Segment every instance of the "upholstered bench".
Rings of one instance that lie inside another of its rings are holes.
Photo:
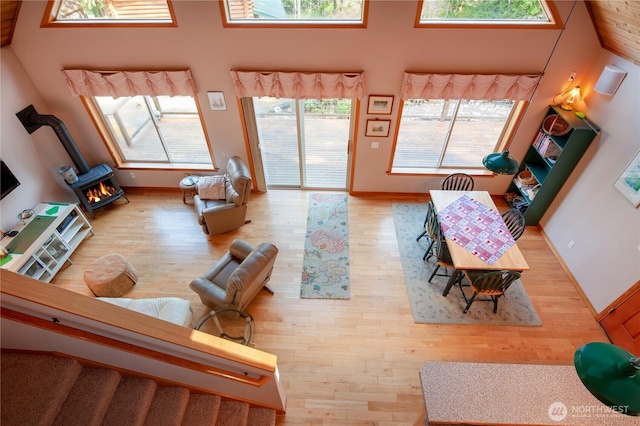
[[[147,315],[176,324],[187,327],[191,327],[192,313],[190,302],[187,300],[175,297],[149,298],[144,299],[116,298],[98,297],[97,299],[111,304]]]
[[[138,275],[137,271],[134,266],[129,263],[126,258],[118,254],[109,254],[99,258],[90,265],[84,272],[84,279],[85,283],[95,296],[116,297],[121,296],[131,289],[137,281]]]

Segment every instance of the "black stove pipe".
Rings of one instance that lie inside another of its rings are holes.
[[[34,107],[31,105],[16,114],[30,135],[32,133],[43,125],[51,127],[54,131],[81,175],[87,173],[91,170],[63,122],[53,115],[44,115],[38,114]]]

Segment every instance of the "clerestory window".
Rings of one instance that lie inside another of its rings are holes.
[[[545,28],[556,27],[559,23],[559,19],[551,1],[541,0],[420,0],[418,8],[418,15],[416,21],[416,27],[432,27],[436,26],[459,27],[481,27],[485,26],[509,28],[526,27],[530,28],[541,27]]]
[[[120,26],[176,26],[171,0],[49,0],[42,23],[42,27],[61,26]]]
[[[338,1],[332,0],[221,0],[220,4],[225,26],[300,27],[365,27],[366,23],[368,0],[342,0]]]

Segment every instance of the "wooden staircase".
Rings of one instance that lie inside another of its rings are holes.
[[[162,385],[151,379],[140,377],[124,377],[115,369],[83,366],[78,360],[46,354],[30,354],[10,352],[1,352],[1,401],[0,422],[3,426],[72,425],[115,425],[151,425],[155,426],[174,425],[262,426],[275,425],[276,413],[271,409],[251,406],[245,402],[224,400],[216,395],[195,393],[184,387]]]

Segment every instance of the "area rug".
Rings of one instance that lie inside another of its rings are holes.
[[[447,297],[441,296],[449,278],[435,275],[432,282],[428,282],[429,277],[437,264],[433,258],[426,261],[422,259],[428,246],[427,236],[415,241],[422,231],[427,205],[426,203],[393,203],[392,212],[407,291],[414,322],[419,323],[479,324],[537,326],[542,324],[526,293],[521,280],[516,281],[499,300],[497,313],[493,314],[493,302],[475,301],[466,315],[462,312],[466,304],[458,286],[453,287]],[[465,288],[469,297],[472,293],[469,288]]]
[[[339,299],[349,299],[350,295],[349,274],[349,258],[347,194],[311,193],[309,197],[309,203],[303,263],[301,289],[300,294],[302,298]]]

